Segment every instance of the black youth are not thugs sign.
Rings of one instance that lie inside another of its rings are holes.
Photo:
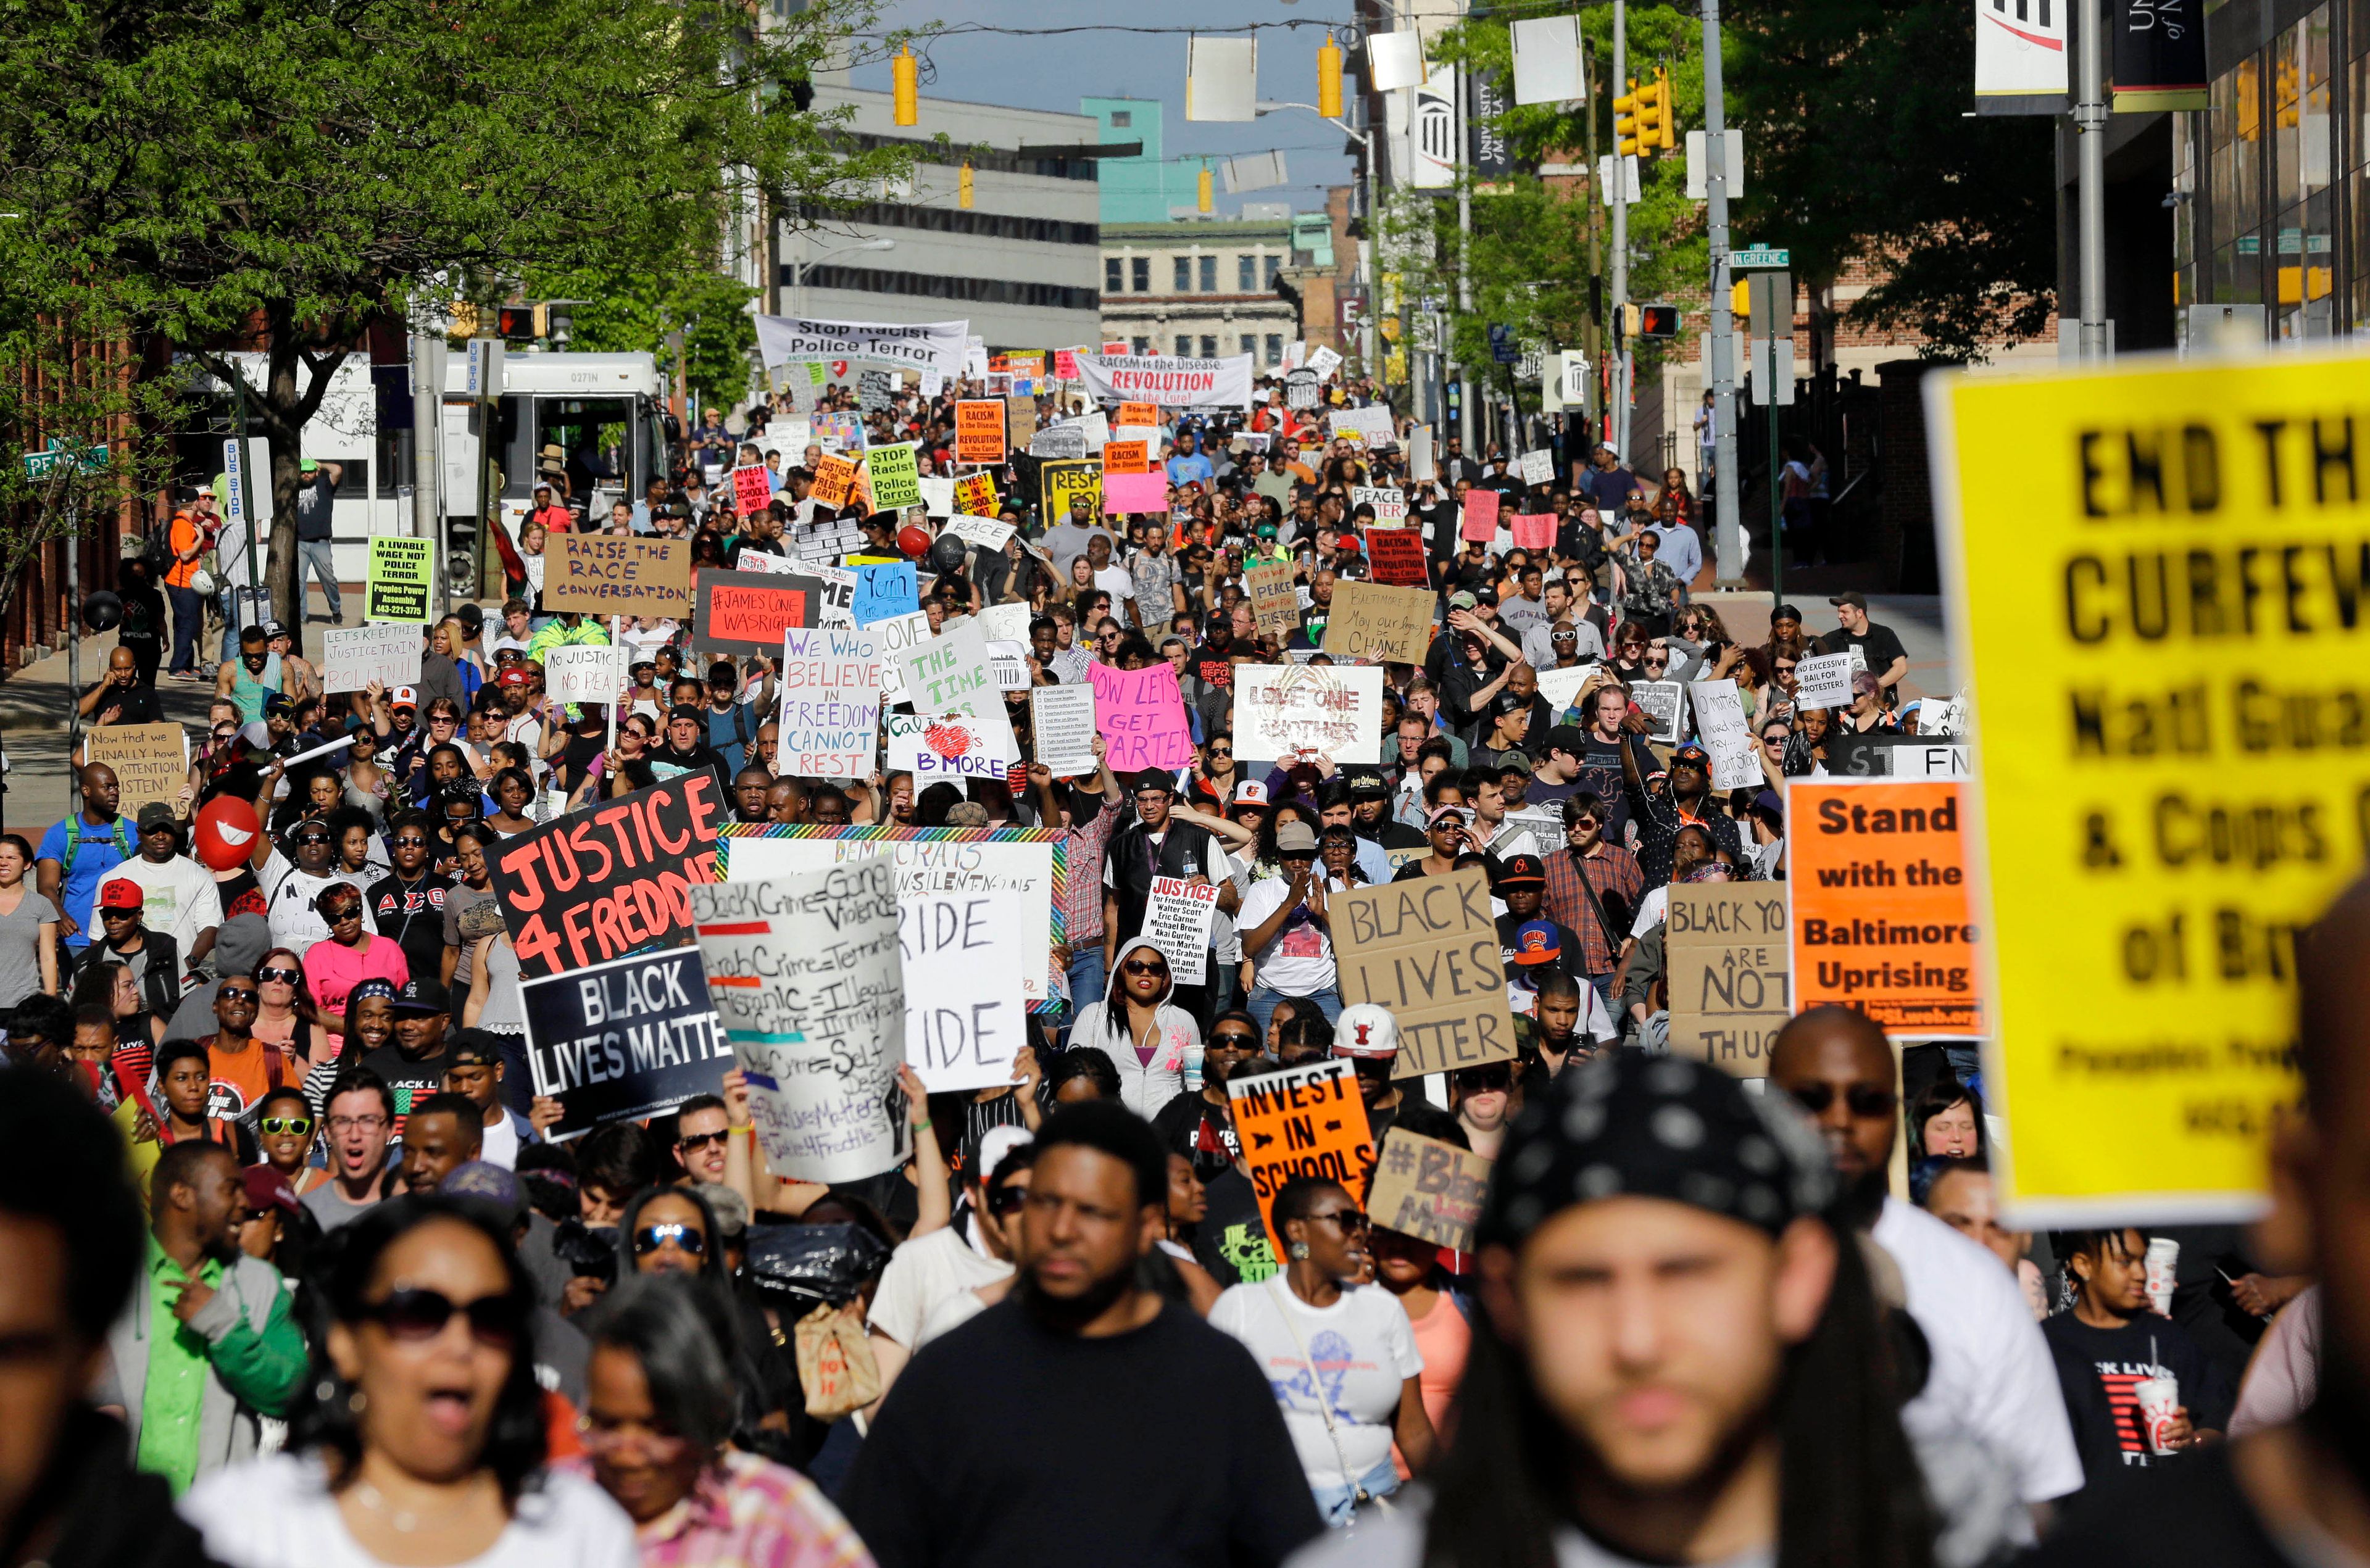
[[[567,1114],[545,1135],[553,1141],[566,1140],[606,1121],[662,1114],[699,1093],[719,1092],[723,1075],[735,1060],[709,1001],[706,976],[697,949],[684,948],[612,961],[572,972],[521,981],[534,1093],[558,1098]]]

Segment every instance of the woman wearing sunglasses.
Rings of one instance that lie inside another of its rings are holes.
[[[398,989],[411,978],[404,950],[397,941],[376,935],[367,925],[367,901],[360,890],[340,883],[323,890],[315,907],[329,928],[329,940],[314,944],[306,955],[305,983],[314,1015],[322,1028],[333,1034],[345,1033],[348,994],[364,980],[378,979]]]
[[[1450,1075],[1451,1105],[1469,1148],[1485,1159],[1495,1160],[1509,1124],[1519,1106],[1515,1092],[1515,1062],[1507,1060],[1460,1069]]]
[[[1175,990],[1168,961],[1150,941],[1139,935],[1122,950],[1104,1001],[1078,1008],[1068,1049],[1092,1047],[1108,1056],[1120,1074],[1122,1104],[1148,1119],[1184,1090],[1189,1073],[1198,1082],[1203,1046],[1195,1018],[1169,1000]]]
[[[203,1533],[209,1555],[233,1568],[321,1568],[324,1563],[434,1568],[485,1560],[510,1568],[636,1568],[638,1559],[628,1521],[599,1488],[580,1475],[546,1471],[546,1419],[527,1331],[535,1294],[504,1232],[472,1209],[439,1197],[409,1197],[374,1206],[349,1225],[322,1289],[327,1324],[292,1414],[287,1451],[209,1475],[182,1500],[183,1514]]]
[[[272,941],[299,951],[331,936],[318,911],[316,899],[332,886],[345,886],[362,893],[369,878],[343,871],[339,863],[338,834],[328,822],[307,819],[297,823],[288,835],[286,855],[276,845],[268,852],[259,880],[266,900]],[[365,928],[376,929],[366,902],[362,910]]]
[[[325,1036],[309,1015],[310,1001],[305,997],[303,967],[293,947],[271,948],[256,966],[254,978],[259,999],[252,1032],[256,1039],[279,1049],[289,1060],[305,1066],[335,1058],[335,1036]]]
[[[706,1196],[694,1185],[644,1188],[625,1205],[617,1228],[617,1277],[661,1275],[680,1276],[708,1294],[710,1321],[715,1322],[739,1391],[737,1426],[754,1430],[804,1404],[795,1367],[779,1351],[762,1312],[735,1290],[723,1253],[721,1230]]]
[[[1331,1526],[1348,1525],[1359,1505],[1396,1492],[1401,1480],[1391,1458],[1394,1440],[1416,1472],[1429,1465],[1435,1439],[1419,1383],[1422,1364],[1406,1312],[1394,1296],[1375,1285],[1355,1283],[1373,1269],[1368,1218],[1341,1185],[1327,1178],[1299,1175],[1286,1182],[1273,1201],[1272,1220],[1289,1255],[1283,1271],[1260,1283],[1230,1286],[1213,1307],[1209,1322],[1246,1345],[1275,1391],[1319,1510]]]

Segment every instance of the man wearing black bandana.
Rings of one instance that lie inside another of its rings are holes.
[[[1294,1568],[1412,1568],[1421,1561],[1488,1568],[1551,1562],[1616,1568],[1644,1562],[1720,1563],[1728,1568],[1920,1568],[1931,1560],[1922,1493],[1896,1418],[1885,1333],[1858,1249],[1823,1215],[1835,1175],[1812,1131],[1792,1108],[1703,1063],[1625,1050],[1573,1066],[1524,1108],[1504,1142],[1477,1233],[1478,1299],[1453,1442],[1430,1475],[1431,1494],[1296,1560]]]

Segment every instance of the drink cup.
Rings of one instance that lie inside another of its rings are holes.
[[[2155,1310],[2161,1315],[2169,1316],[2175,1289],[2180,1246],[2177,1241],[2167,1238],[2150,1238],[2145,1255],[2146,1287]]]
[[[2178,1379],[2159,1368],[2157,1375],[2136,1384],[2134,1391],[2141,1424],[2152,1454],[2166,1455],[2176,1451],[2169,1441],[2168,1435],[2180,1405]]]

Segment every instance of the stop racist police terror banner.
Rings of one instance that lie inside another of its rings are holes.
[[[2361,403],[2369,358],[2330,351],[2228,359],[2131,357],[2081,374],[1936,375],[1924,384],[1950,632],[1973,706],[1971,819],[1983,953],[1997,1021],[1985,1075],[2013,1134],[1999,1163],[2003,1198],[2019,1226],[2240,1220],[2261,1210],[2272,1118],[2299,1093],[2294,1056],[2296,937],[2362,868],[2370,833],[2370,693],[2361,674],[2370,649],[2370,425]]]
[[[504,840],[489,860],[489,871],[523,976],[552,975],[642,952],[682,946],[692,939],[689,887],[715,881],[717,826],[728,815],[717,782],[708,770],[696,770],[674,779],[568,815]]]

